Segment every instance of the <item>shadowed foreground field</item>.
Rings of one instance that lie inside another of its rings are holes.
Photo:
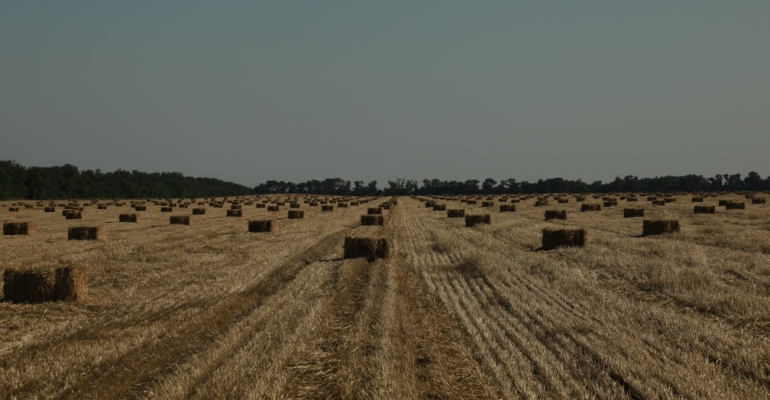
[[[499,197],[492,208],[439,199],[439,203],[471,213],[491,213],[492,223],[466,227],[462,218],[447,218],[447,211],[433,211],[417,199],[403,197],[385,214],[384,226],[360,226],[360,216],[387,198],[326,213],[304,203],[305,219],[286,219],[287,206],[276,212],[244,205],[242,218],[225,217],[225,209],[208,207],[206,215],[193,215],[193,226],[169,225],[169,215],[190,215],[191,208],[161,214],[160,207],[149,204],[139,223],[118,223],[118,215],[130,207],[86,208],[84,220],[65,220],[59,211],[45,214],[40,207],[12,212],[0,207],[2,222],[36,222],[37,235],[0,237],[0,268],[34,268],[74,262],[87,267],[90,283],[86,301],[33,304],[0,303],[0,395],[4,398],[234,398],[377,398],[381,399],[440,398],[683,398],[770,399],[770,205],[747,203],[745,211],[717,207],[716,214],[693,215],[693,205],[717,205],[718,199],[747,200],[734,194],[692,204],[686,195],[661,207],[644,200],[582,213],[576,201],[535,208],[535,199],[521,200],[515,212],[498,213]],[[370,263],[363,259],[342,259],[345,236],[384,237],[390,241],[391,257]],[[586,229],[587,247],[540,251],[542,228],[564,226]],[[642,219],[679,219],[681,232],[642,237]],[[105,241],[67,241],[68,226],[103,225]],[[248,233],[248,219],[279,218],[278,233]],[[623,207],[645,207],[645,218],[623,218]],[[567,210],[568,220],[543,220],[545,210]]]

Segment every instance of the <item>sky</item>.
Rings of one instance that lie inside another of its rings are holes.
[[[252,186],[270,179],[298,182],[332,177],[385,183],[396,178],[461,180],[490,178],[534,181],[551,177],[608,181],[616,177],[759,172],[763,177],[770,174],[770,1],[653,0],[643,1],[184,1],[7,1],[0,1],[0,158],[29,166],[75,165],[82,169],[164,171],[222,179]]]

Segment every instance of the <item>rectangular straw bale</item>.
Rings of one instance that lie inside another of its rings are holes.
[[[68,240],[91,240],[104,241],[106,238],[106,232],[102,226],[79,226],[77,227],[72,227],[68,228]]]
[[[586,231],[583,229],[564,229],[544,228],[542,235],[542,250],[550,250],[562,247],[585,247]]]
[[[465,210],[463,209],[448,209],[447,212],[447,217],[450,218],[463,218],[465,215]]]
[[[132,213],[134,214],[125,213],[127,214],[120,214],[119,217],[119,222],[132,223],[138,223],[140,220],[140,214]]]
[[[626,218],[643,217],[644,215],[644,209],[642,208],[624,208],[624,213],[623,217]]]
[[[555,219],[566,220],[567,218],[567,214],[566,210],[546,210],[545,213],[545,220],[550,220]]]
[[[360,222],[362,226],[372,226],[383,225],[384,221],[384,217],[381,215],[361,215],[361,219]]]
[[[643,220],[643,236],[656,235],[667,233],[679,232],[680,228],[679,220]]]
[[[177,215],[175,216],[171,216],[169,220],[171,225],[175,224],[182,225],[192,225],[192,220],[189,215]]]
[[[36,223],[32,222],[21,222],[17,223],[3,223],[3,235],[33,235],[37,233],[37,227]]]
[[[366,238],[346,237],[344,240],[344,259],[365,258],[371,262],[379,258],[384,259],[389,257],[390,250],[389,241],[385,238]]]
[[[472,227],[478,224],[491,224],[491,218],[490,214],[478,214],[474,215],[465,215],[465,227]]]
[[[289,210],[288,213],[288,218],[291,219],[303,219],[304,217],[304,211],[302,210]]]
[[[251,232],[274,232],[274,233],[278,232],[278,220],[251,220],[248,224],[248,231]]]
[[[69,220],[72,219],[83,219],[84,214],[82,213],[84,212],[77,211],[65,210],[63,214],[64,214],[65,218]]]
[[[3,276],[4,283],[3,290],[5,300],[14,303],[38,303],[52,301],[81,301],[87,299],[88,289],[88,279],[86,267],[76,264],[55,268],[20,270],[10,268],[5,270]]]

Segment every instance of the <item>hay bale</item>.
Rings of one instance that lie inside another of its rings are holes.
[[[433,211],[446,211],[447,207],[446,204],[434,204],[433,208],[432,206]]]
[[[692,197],[691,202],[704,202],[704,198],[702,197]]]
[[[256,206],[256,208],[266,208],[266,204],[264,203],[257,203]]]
[[[229,217],[242,217],[242,210],[240,209],[228,209],[230,210],[226,210],[226,216]]]
[[[106,238],[106,232],[102,226],[91,227],[87,226],[80,226],[78,227],[70,227],[68,230],[68,240],[91,240],[104,241]]]
[[[184,225],[192,225],[192,220],[190,216],[184,215],[186,216],[171,216],[169,220],[171,225],[175,224]]]
[[[192,210],[192,215],[205,215],[206,213],[206,209],[204,208],[195,208],[193,209]]]
[[[291,219],[303,219],[304,217],[304,211],[302,210],[289,210],[288,213],[288,218]]]
[[[638,202],[638,198],[634,197],[629,197],[625,200],[627,200],[627,202]]]
[[[482,201],[481,207],[494,207],[494,202],[492,201]]]
[[[516,206],[511,204],[502,204],[501,206],[500,204],[499,211],[502,212],[515,212],[516,210]]]
[[[280,211],[280,207],[276,205],[272,206],[267,206],[267,211],[274,212]]]
[[[448,209],[447,212],[447,217],[450,218],[463,218],[465,215],[465,210],[463,209]]]
[[[433,201],[427,201],[423,204],[425,204],[425,208],[432,208],[435,204],[435,202]]]
[[[374,261],[379,258],[385,259],[389,257],[389,241],[385,238],[364,238],[346,237],[344,240],[344,259],[365,258],[370,262]]]
[[[372,215],[381,215],[382,213],[382,208],[380,207],[375,207],[373,208],[368,208],[367,210],[367,214]]]
[[[10,212],[19,212],[19,207],[9,207],[8,210]]]
[[[136,213],[132,214],[120,214],[119,217],[119,222],[134,223],[138,223],[140,220],[140,214],[134,214]]]
[[[384,217],[381,215],[362,215],[361,218],[361,225],[364,226],[380,226],[384,224]]]
[[[87,298],[87,291],[88,281],[86,268],[80,265],[73,264],[68,266],[51,269],[20,270],[12,269],[6,269],[3,274],[4,282],[3,289],[5,301],[16,303],[37,303],[51,301],[81,301]]]
[[[566,220],[567,218],[567,214],[566,210],[546,210],[545,213],[545,220],[550,220],[555,219]]]
[[[164,212],[173,212],[173,208],[171,207],[161,207],[161,210],[159,210],[163,213]]]
[[[138,205],[133,207],[135,211],[146,211],[147,209],[145,205]]]
[[[618,202],[613,200],[603,201],[603,205],[605,208],[610,207],[617,206],[618,204]]]
[[[545,206],[549,205],[549,201],[547,200],[539,200],[535,202],[534,206],[536,207]]]
[[[752,204],[766,204],[766,199],[763,197],[756,197],[752,198]]]
[[[562,204],[569,203],[569,199],[563,198],[557,199],[558,203]]]
[[[66,219],[70,220],[71,219],[83,219],[83,213],[79,211],[77,211],[65,210],[63,213]]]
[[[676,198],[670,197],[666,197],[668,198],[664,198],[664,202],[667,203],[669,203],[676,202]]]
[[[19,223],[3,223],[3,235],[33,235],[37,233],[37,225],[33,222],[23,222]]]
[[[230,206],[230,210],[241,210],[242,208],[242,206],[238,204],[233,204]]]
[[[580,211],[582,212],[597,211],[601,211],[601,204],[582,204],[581,207]]]
[[[338,202],[337,204],[338,208],[346,208],[348,207],[348,203],[342,202]]]
[[[585,247],[586,231],[583,229],[562,229],[544,228],[542,236],[542,250],[550,250],[562,247]]]
[[[625,218],[644,217],[644,209],[642,208],[624,208],[623,213],[623,217]]]
[[[48,213],[51,212],[56,212],[56,208],[54,207],[45,207],[44,210],[44,212]]]
[[[656,235],[667,233],[679,232],[680,228],[679,220],[643,220],[643,236]]]
[[[332,205],[322,205],[321,207],[321,211],[324,212],[330,212],[334,210],[334,206]]]
[[[490,214],[479,214],[475,215],[465,215],[465,227],[472,227],[478,224],[491,224],[491,218]]]
[[[667,203],[663,200],[653,200],[652,203],[652,205],[661,206],[665,206],[666,204]]]
[[[585,196],[577,196],[576,198],[575,196],[575,201],[578,202],[583,202],[587,199],[586,198]]]
[[[290,208],[294,209],[298,209],[302,206],[298,203],[290,203]]]
[[[278,232],[278,220],[251,220],[248,224],[248,232]]]
[[[715,214],[715,209],[717,208],[714,206],[694,206],[694,214]]]
[[[727,210],[745,210],[745,203],[743,202],[729,202],[725,204],[726,211]]]
[[[97,207],[97,209],[101,210],[105,210],[107,209],[107,205],[105,204],[98,204]]]

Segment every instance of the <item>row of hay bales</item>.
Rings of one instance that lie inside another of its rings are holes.
[[[542,232],[542,250],[552,250],[561,247],[584,247],[586,243],[586,231],[582,228],[573,229],[567,228],[545,228]],[[643,220],[643,229],[642,236],[648,236],[679,232],[680,230],[680,225],[678,220]]]
[[[101,226],[77,226],[77,227],[68,227],[68,240],[95,240],[102,241],[106,238],[105,229]],[[37,232],[37,225],[33,222],[12,222],[12,223],[3,223],[3,235],[35,235]]]
[[[650,202],[654,202],[655,205],[676,202],[678,196],[692,196],[692,202],[701,202],[708,197],[717,197],[727,195],[740,195],[752,200],[752,204],[766,204],[765,198],[761,197],[759,193],[739,192],[691,193],[678,192],[674,193],[618,193],[596,194],[554,194],[536,195],[532,194],[524,195],[501,195],[489,196],[479,195],[429,196],[423,201],[458,201],[474,205],[481,203],[481,207],[494,207],[496,202],[513,204],[533,199],[535,200],[535,206],[546,206],[550,204],[550,199],[561,204],[568,203],[572,200],[583,203],[587,198],[600,199],[605,207],[617,206],[619,201],[637,202],[641,199],[645,199]]]
[[[602,207],[612,207],[618,205],[617,199],[605,196],[603,204],[595,203],[589,203],[581,204],[580,212],[602,211]],[[724,206],[726,210],[734,210],[745,209],[745,203],[731,200],[719,200],[719,205]],[[439,204],[434,200],[415,197],[417,199],[424,202],[426,208],[433,208],[434,211],[447,210],[446,204]],[[640,217],[644,217],[644,209],[640,208],[624,208],[623,212],[624,218]],[[693,214],[715,214],[715,206],[700,206],[696,205],[693,209]],[[566,219],[566,217],[562,217],[563,211],[550,210],[546,212],[546,219]],[[447,214],[447,218],[458,218],[464,216],[464,209],[448,209]],[[516,212],[516,204],[499,204],[499,212]],[[650,199],[653,205],[665,205],[666,203],[675,202],[677,199],[669,198],[661,200],[656,200],[653,196]],[[550,205],[549,201],[541,197],[535,202],[534,206],[537,207]],[[495,202],[489,201],[482,201],[482,207],[493,207]],[[754,197],[754,204],[765,204],[764,198],[760,198]],[[460,201],[474,203],[476,202],[463,199]],[[441,200],[457,200],[442,197]],[[566,201],[559,201],[559,203],[566,203]]]
[[[93,240],[102,241],[106,239],[106,234],[102,226],[88,227],[89,226],[68,227],[68,240]],[[37,225],[33,222],[11,222],[3,224],[3,235],[33,235],[37,233]],[[266,231],[273,232],[277,231],[277,221],[273,220],[265,221],[249,221],[249,232],[257,232]],[[192,219],[186,215],[178,215],[169,217],[169,223],[172,225],[192,225]],[[132,223],[137,223],[141,221],[141,214],[133,213],[119,214],[119,222]],[[288,219],[304,219],[304,211],[295,209],[288,212]],[[362,224],[381,225],[383,224],[382,216],[374,215],[375,221],[366,221],[362,217]],[[227,216],[235,216],[239,217],[243,215],[240,209],[227,210]],[[193,209],[193,214],[205,214],[205,209],[199,208]],[[72,219],[74,211],[64,211],[68,219]],[[389,209],[389,207],[396,202],[393,200],[382,205]],[[77,212],[76,219],[82,218],[82,212]],[[267,227],[265,230],[259,227]]]
[[[9,208],[18,209],[52,208],[54,213],[56,206],[68,209],[96,206],[100,210],[105,210],[112,206],[121,207],[128,204],[132,207],[145,207],[149,204],[166,208],[187,208],[193,205],[209,205],[222,208],[225,204],[240,205],[253,205],[258,202],[283,205],[288,202],[292,208],[299,208],[300,201],[313,206],[321,204],[334,204],[338,202],[344,202],[354,206],[367,203],[377,198],[375,197],[361,197],[351,196],[329,197],[309,196],[302,199],[298,197],[269,197],[255,196],[257,197],[243,198],[239,197],[233,198],[224,197],[223,199],[211,198],[201,200],[197,199],[148,199],[123,201],[119,200],[108,201],[92,200],[88,201],[76,200],[54,201],[46,203],[39,201],[34,204],[28,202],[20,201],[11,203]],[[8,207],[8,204],[0,204],[1,207]]]

